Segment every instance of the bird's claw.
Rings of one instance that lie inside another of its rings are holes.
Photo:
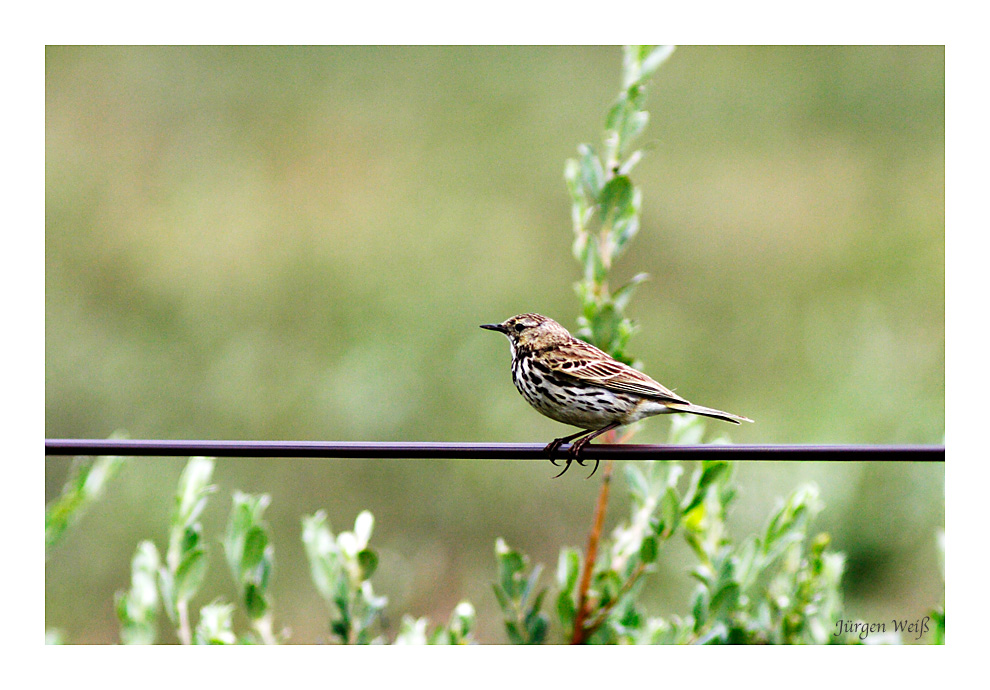
[[[568,458],[566,463],[560,473],[559,473],[553,477],[555,479],[560,477],[570,468],[571,458]],[[554,462],[551,458],[551,462],[556,466],[559,466]]]

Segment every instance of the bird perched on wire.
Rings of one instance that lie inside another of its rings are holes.
[[[512,382],[525,399],[542,414],[554,420],[582,428],[581,432],[553,440],[545,449],[555,466],[554,453],[564,443],[571,442],[566,463],[557,477],[561,476],[575,459],[583,465],[578,456],[584,446],[594,438],[610,430],[658,414],[687,413],[714,418],[736,424],[753,421],[745,417],[693,404],[639,371],[614,359],[603,351],[574,337],[556,321],[534,312],[514,316],[499,324],[483,324],[481,328],[504,333],[510,342]],[[597,470],[598,460],[590,476]]]

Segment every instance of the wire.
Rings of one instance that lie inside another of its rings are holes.
[[[45,439],[45,456],[80,455],[178,456],[206,455],[220,457],[272,457],[327,458],[547,460],[543,443],[367,442],[208,440]],[[945,462],[945,447],[935,445],[755,445],[678,445],[590,444],[581,451],[582,459],[617,460],[686,460],[717,459],[737,461],[825,461]],[[562,457],[567,451],[565,445],[557,454]]]

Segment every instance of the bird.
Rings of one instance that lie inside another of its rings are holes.
[[[534,313],[523,313],[499,323],[481,324],[481,328],[502,333],[509,339],[511,354],[511,371],[514,385],[531,406],[547,417],[582,429],[578,433],[554,439],[544,448],[555,467],[554,453],[565,443],[571,442],[565,467],[555,478],[565,474],[573,459],[583,465],[578,455],[589,441],[608,431],[657,414],[686,413],[709,417],[736,424],[754,421],[746,417],[691,403],[642,372],[617,360],[598,348],[573,336],[553,319]],[[598,469],[598,460],[589,477]]]

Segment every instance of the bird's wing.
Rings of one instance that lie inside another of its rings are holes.
[[[619,392],[632,393],[660,401],[688,402],[647,375],[612,358],[601,350],[581,341],[577,341],[558,346],[548,353],[544,353],[544,361],[554,374]]]

